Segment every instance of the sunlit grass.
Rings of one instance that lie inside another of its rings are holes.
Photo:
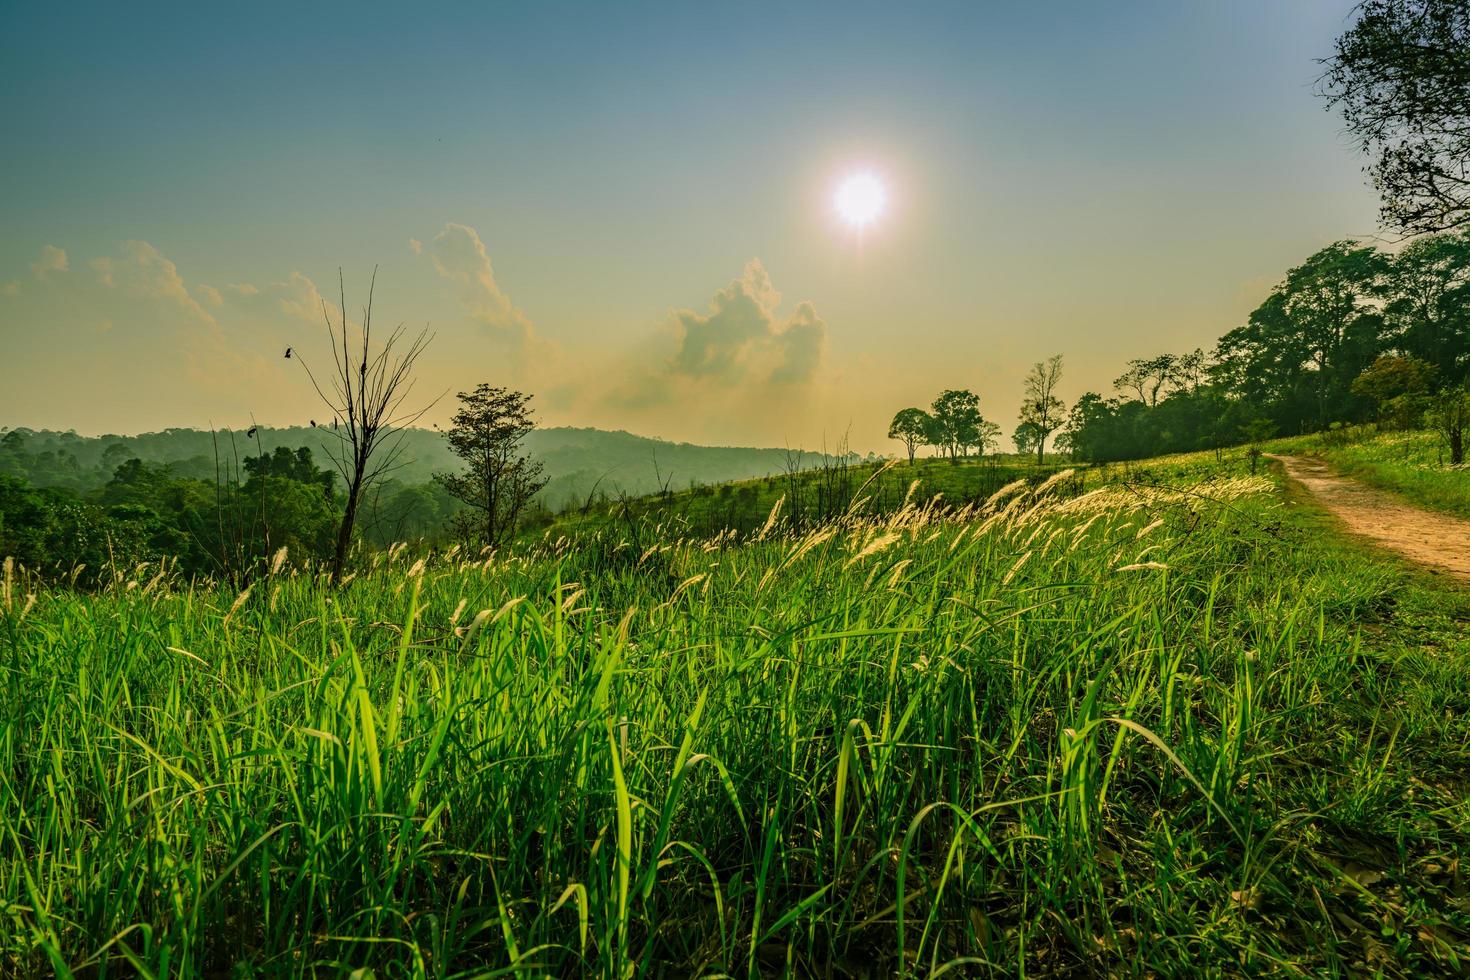
[[[1016,484],[961,512],[920,505],[789,534],[778,519],[742,538],[683,538],[667,527],[635,546],[613,529],[518,556],[382,557],[338,592],[288,567],[242,594],[139,572],[100,596],[45,589],[12,569],[0,596],[5,730],[0,735],[0,974],[296,976],[370,967],[387,976],[592,975],[956,975],[1089,972],[1132,975],[1451,970],[1464,961],[1470,913],[1463,903],[1470,698],[1464,599],[1342,550],[1278,504],[1269,481],[1244,475],[1241,460],[1217,459],[1211,481],[1130,480],[1074,497]]]

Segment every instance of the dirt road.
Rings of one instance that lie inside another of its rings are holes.
[[[1341,519],[1349,531],[1399,553],[1410,559],[1470,582],[1470,521],[1416,508],[1389,494],[1337,475],[1321,460],[1308,457],[1272,456],[1282,464],[1288,476],[1302,485],[1327,509]]]

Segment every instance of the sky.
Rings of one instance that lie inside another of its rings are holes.
[[[326,363],[323,305],[336,316],[341,271],[349,317],[358,317],[376,266],[375,323],[432,331],[414,392],[441,424],[453,413],[454,393],[484,382],[531,391],[543,424],[593,426],[698,443],[898,451],[885,434],[893,412],[956,387],[976,391],[984,414],[1011,432],[1027,367],[1057,352],[1064,356],[1063,398],[1108,391],[1128,358],[1206,347],[1243,320],[1288,268],[1331,240],[1375,235],[1377,204],[1355,150],[1313,86],[1353,4],[1334,0],[1133,3],[777,4],[4,4],[0,19],[0,424],[96,433],[298,422],[325,413],[299,365]],[[885,211],[859,231],[832,204],[842,179],[865,171],[884,183]]]

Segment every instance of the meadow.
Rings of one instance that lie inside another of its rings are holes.
[[[907,976],[1455,974],[1470,957],[1470,595],[1393,561],[1358,551],[1237,452],[1171,459],[1075,484],[1071,475],[1011,483],[957,509],[915,496],[882,514],[854,502],[848,516],[806,527],[786,522],[775,506],[759,528],[706,535],[645,514],[635,546],[620,522],[588,527],[507,555],[381,553],[337,591],[289,560],[242,592],[141,567],[94,595],[46,585],[8,564],[0,593],[0,921],[0,974],[82,976]]]
[[[788,471],[750,479],[714,484],[695,484],[676,490],[671,484],[644,496],[597,497],[574,503],[533,530],[542,536],[580,535],[619,528],[625,536],[637,537],[648,526],[662,526],[664,533],[710,537],[731,531],[744,535],[760,530],[780,500],[780,520],[787,526],[806,527],[858,513],[873,515],[890,513],[908,503],[958,506],[980,504],[1001,488],[1020,478],[1037,485],[1069,466],[1064,462],[1037,464],[1033,456],[989,454],[952,460],[940,457],[922,457],[907,463],[879,459],[843,465],[834,456],[824,461],[796,461]],[[1082,489],[1087,471],[1073,470],[1066,490]]]

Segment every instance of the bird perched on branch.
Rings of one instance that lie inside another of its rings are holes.
[[[288,346],[285,351],[284,357],[289,360],[292,356],[293,348]]]
[[[249,438],[254,438],[256,435],[258,427],[252,426],[247,430],[246,435]]]
[[[310,421],[310,426],[314,428],[318,425],[317,424],[314,419]]]

